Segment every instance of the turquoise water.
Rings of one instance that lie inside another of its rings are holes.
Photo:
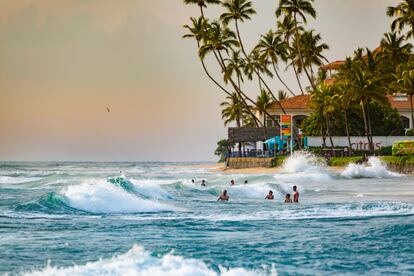
[[[360,274],[367,275],[414,274],[414,178],[390,173],[374,158],[369,167],[352,165],[343,172],[329,172],[309,156],[296,156],[286,163],[281,173],[273,175],[229,175],[183,164],[167,163],[0,163],[0,273],[44,275],[225,275],[351,275]],[[299,186],[301,204],[282,204],[284,195],[294,184]],[[229,191],[230,201],[225,203],[215,201],[224,187]],[[275,201],[265,201],[264,198],[270,189],[274,191]],[[201,179],[206,179],[207,187],[199,186]],[[235,179],[237,186],[229,187],[230,179]],[[195,179],[197,183],[192,185],[191,179]]]

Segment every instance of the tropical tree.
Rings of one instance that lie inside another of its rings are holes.
[[[283,80],[279,74],[278,63],[282,61],[286,62],[288,56],[287,47],[282,38],[282,35],[276,33],[270,30],[264,35],[263,34],[261,39],[255,48],[260,54],[260,59],[264,62],[269,62],[272,66],[274,70],[276,76],[286,89],[295,97],[295,94],[287,85]]]
[[[266,125],[266,114],[265,112],[268,108],[272,102],[271,96],[269,94],[266,90],[262,90],[260,95],[258,96],[256,101],[258,110],[260,115],[263,115],[263,124]]]
[[[224,125],[226,126],[231,123],[235,122],[237,127],[241,127],[242,125],[242,121],[247,111],[243,103],[238,94],[234,92],[229,96],[226,97],[226,101],[222,102],[219,106],[223,107],[222,112],[222,119],[224,119]]]
[[[405,43],[405,39],[404,36],[400,36],[395,32],[391,32],[389,33],[385,33],[380,45],[382,49],[383,55],[385,59],[389,60],[392,66],[394,73],[396,72],[398,65],[405,63],[408,59],[410,55],[413,46],[409,43]]]
[[[313,0],[280,0],[279,6],[276,11],[276,16],[279,17],[282,15],[292,20],[295,26],[294,30],[295,36],[295,46],[299,60],[313,88],[316,89],[316,86],[307,69],[304,63],[303,57],[300,45],[300,30],[299,25],[303,23],[303,24],[307,24],[307,20],[306,16],[309,15],[313,18],[316,18],[316,12],[312,5]]]
[[[227,83],[231,77],[235,74],[237,78],[238,87],[241,88],[241,82],[243,82],[243,71],[245,67],[245,61],[240,56],[240,51],[232,51],[231,56],[231,58],[225,59],[226,63],[226,67],[227,69],[224,73],[224,81]]]
[[[405,93],[408,97],[410,101],[411,115],[411,122],[414,122],[414,110],[413,105],[414,85],[414,67],[410,66],[410,67],[402,71],[401,75],[398,78],[394,86],[396,88],[396,92],[401,93]]]
[[[220,4],[220,0],[184,0],[184,3],[187,4],[194,4],[199,6],[202,17],[204,18],[204,13],[203,9],[207,7],[207,4]]]
[[[403,0],[401,3],[394,7],[392,6],[388,7],[386,13],[389,16],[395,18],[391,25],[391,30],[397,30],[401,33],[405,27],[408,27],[407,38],[414,37],[414,0]]]

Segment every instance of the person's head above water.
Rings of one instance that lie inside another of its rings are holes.
[[[192,179],[192,183],[195,183],[195,181],[196,180]]]
[[[272,190],[269,190],[269,194],[272,195],[273,195],[273,194]]]
[[[205,183],[205,180],[203,178],[202,183]]]
[[[297,186],[295,186],[297,185],[293,186],[293,191],[296,191],[297,190]]]
[[[286,194],[286,198],[290,198],[290,194]]]
[[[223,195],[227,195],[227,190],[224,190],[223,193]]]
[[[230,181],[232,185],[233,184],[235,183],[233,179]]]
[[[246,180],[245,179],[244,184],[247,184],[248,182],[248,180]]]

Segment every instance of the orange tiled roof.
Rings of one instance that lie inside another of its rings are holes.
[[[289,110],[295,109],[310,110],[309,104],[310,96],[309,94],[305,95],[300,95],[293,97],[291,97],[281,101],[280,102],[283,108]],[[409,110],[410,108],[410,103],[408,99],[404,99],[398,100],[393,96],[389,95],[390,96],[387,96],[392,107],[398,110]],[[268,109],[273,110],[278,110],[280,109],[279,105],[275,102],[273,102],[269,107]]]
[[[333,62],[332,62],[328,64],[321,66],[321,69],[328,70],[335,70],[340,69],[338,68],[346,62],[342,60],[338,60]]]

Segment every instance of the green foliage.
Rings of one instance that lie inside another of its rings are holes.
[[[382,147],[375,151],[375,155],[386,156],[391,156],[392,154],[392,146],[388,146],[386,147]]]
[[[405,136],[414,136],[414,130],[412,129],[410,129],[406,131]]]
[[[216,155],[220,157],[220,158],[219,162],[223,162],[225,160],[225,156],[228,150],[228,148],[232,146],[232,145],[227,139],[223,139],[217,142],[217,147],[214,153]]]
[[[414,155],[414,141],[410,141],[406,140],[408,141],[397,141],[393,143],[392,150],[392,155],[397,156],[401,156]]]
[[[350,163],[358,163],[362,162],[362,156],[354,156],[350,157],[334,157],[329,160],[328,165],[331,166],[346,166]]]
[[[279,167],[283,165],[284,161],[289,157],[287,156],[278,156],[274,158],[274,165],[275,167]]]

